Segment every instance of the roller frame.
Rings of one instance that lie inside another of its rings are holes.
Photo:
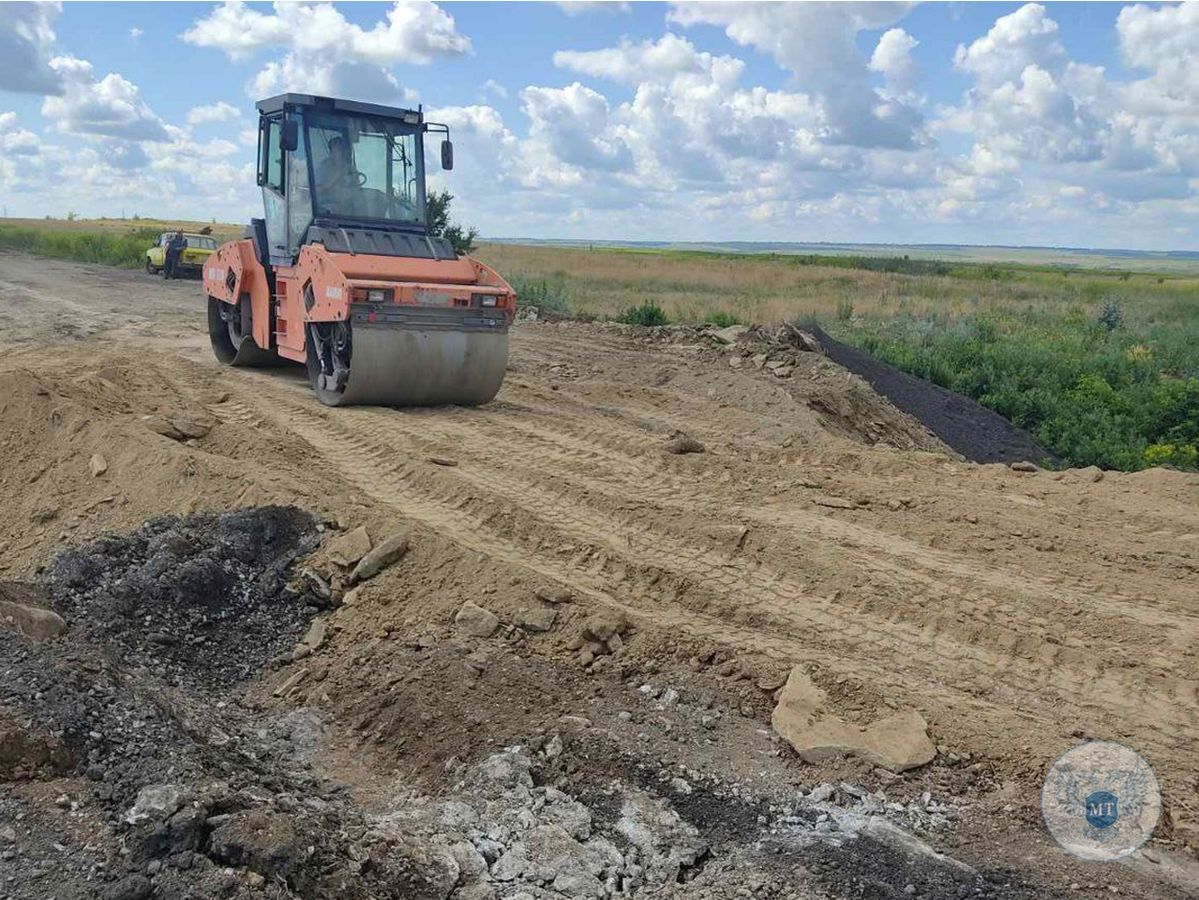
[[[267,366],[289,361],[305,365],[316,397],[328,406],[369,405],[395,406],[478,405],[492,401],[501,386],[507,365],[509,326],[515,315],[515,295],[496,272],[468,257],[445,261],[331,253],[318,243],[302,247],[294,266],[267,269],[258,260],[249,239],[223,245],[205,267],[204,280],[209,296],[209,329],[214,351],[220,362],[235,366]],[[348,377],[331,358],[318,332],[342,328],[349,332]],[[384,302],[349,301],[363,290],[386,286],[391,300]],[[494,297],[496,306],[481,306],[480,296]]]

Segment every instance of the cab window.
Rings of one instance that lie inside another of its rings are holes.
[[[262,143],[263,157],[260,161],[260,169],[264,174],[263,184],[273,190],[281,193],[283,189],[283,155],[281,147],[281,118],[268,120],[265,137]]]

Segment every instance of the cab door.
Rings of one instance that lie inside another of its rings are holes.
[[[285,188],[285,164],[282,137],[283,115],[279,113],[260,119],[258,183],[262,188],[268,252],[272,265],[291,264],[288,254],[288,227]]]

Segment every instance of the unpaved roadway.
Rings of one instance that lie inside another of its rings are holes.
[[[1064,896],[1090,886],[1137,896],[1182,896],[1196,889],[1187,839],[1199,845],[1196,749],[1199,732],[1199,476],[1168,471],[1029,473],[965,462],[843,370],[817,354],[801,353],[789,378],[726,360],[729,350],[689,331],[659,333],[602,325],[519,323],[513,330],[510,370],[498,400],[483,409],[323,409],[297,370],[221,370],[208,349],[200,286],[131,272],[0,254],[0,452],[8,513],[0,523],[0,576],[30,578],[63,546],[161,514],[292,503],[346,529],[364,523],[375,538],[408,532],[412,551],[330,617],[331,638],[318,655],[270,670],[248,692],[265,707],[317,709],[330,728],[319,764],[370,799],[395,788],[391,777],[435,794],[452,787],[447,760],[473,763],[495,748],[558,732],[563,714],[588,723],[567,773],[579,783],[624,777],[638,763],[688,769],[775,799],[825,782],[863,785],[905,803],[929,793],[955,811],[920,834],[933,847],[993,877],[995,895]],[[1156,768],[1167,810],[1150,855],[1106,865],[1076,861],[1058,849],[1040,824],[1040,784],[1050,761],[1090,738],[1116,740],[1137,750]],[[804,665],[840,716],[864,724],[897,710],[919,710],[940,753],[932,764],[895,777],[854,759],[805,766],[768,731],[774,691],[793,665]],[[929,863],[889,861],[886,874],[867,867],[868,844],[850,841],[831,865],[760,869],[800,896],[939,896],[916,877]],[[452,619],[468,600],[519,626],[539,592],[569,595],[549,628],[461,644]],[[381,648],[427,633],[488,661],[422,670],[424,677],[391,678]],[[624,649],[587,669],[573,639],[594,615],[625,621]],[[693,731],[670,720],[674,701],[645,706],[641,683],[674,688],[691,707],[719,712]],[[214,424],[204,437],[186,444],[150,431],[143,416],[179,414]],[[320,671],[320,688],[276,691],[300,666]],[[752,860],[736,875],[708,876],[712,892],[749,885]],[[700,441],[706,452],[676,455],[665,448],[677,431]],[[395,690],[394,708],[365,698]],[[95,477],[88,463],[98,453],[107,470]]]

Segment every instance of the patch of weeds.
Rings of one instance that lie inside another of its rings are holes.
[[[704,321],[719,328],[724,328],[736,325],[744,324],[741,319],[734,315],[723,311],[714,311],[705,316]]]
[[[562,282],[521,276],[516,276],[508,279],[510,285],[516,293],[519,306],[529,305],[536,307],[542,312],[555,313],[564,316],[571,315],[567,292]]]
[[[669,320],[663,309],[651,301],[647,301],[638,306],[627,308],[616,316],[616,321],[625,324],[645,326],[659,326],[668,324]]]

